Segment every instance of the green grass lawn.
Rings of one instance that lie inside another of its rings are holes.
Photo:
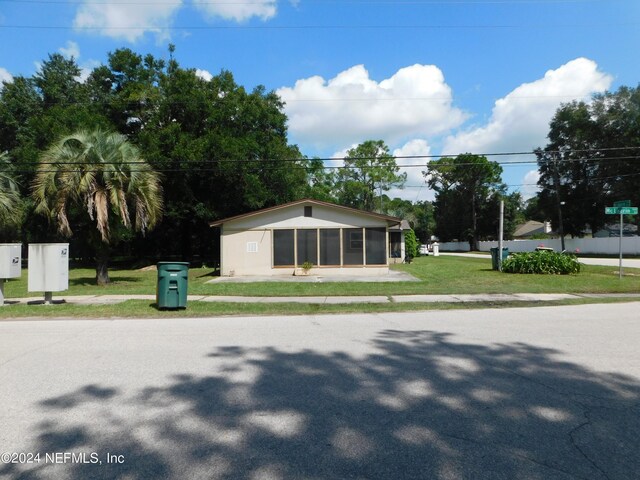
[[[149,301],[137,300],[129,300],[118,304],[96,305],[63,304],[49,305],[10,305],[0,308],[0,320],[35,319],[88,319],[175,318],[225,316],[252,315],[305,315],[350,313],[402,312],[436,310],[503,308],[520,308],[559,305],[574,305],[604,303],[628,303],[630,299],[612,298],[597,299],[583,298],[565,300],[542,302],[500,301],[494,302],[450,303],[403,303],[371,304],[331,304],[327,305],[290,303],[258,304],[253,303],[189,302],[187,309],[160,311],[155,308],[155,304]]]
[[[411,264],[392,267],[407,272],[418,278],[421,282],[381,283],[316,283],[274,282],[206,284],[208,280],[215,279],[211,270],[205,268],[189,269],[189,294],[198,295],[282,296],[351,295],[449,294],[490,293],[640,293],[640,269],[625,268],[625,277],[619,280],[616,267],[584,266],[580,274],[568,276],[507,274],[491,270],[491,258],[484,259],[449,256],[419,257]],[[110,269],[111,284],[103,287],[95,285],[93,269],[71,269],[68,291],[53,296],[104,294],[155,294],[157,273],[152,271]],[[27,273],[25,269],[21,278],[9,280],[5,285],[5,296],[7,299],[41,295],[27,292]]]

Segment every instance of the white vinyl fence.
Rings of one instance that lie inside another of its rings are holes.
[[[614,255],[619,253],[619,243],[620,239],[615,237],[607,238],[565,238],[565,249],[569,252],[576,252],[584,254],[603,254]],[[509,252],[525,252],[532,251],[539,246],[550,247],[559,252],[561,249],[561,239],[545,239],[543,240],[518,240],[504,241],[503,246],[509,249]],[[622,250],[624,255],[640,255],[640,237],[622,237]],[[439,249],[443,252],[467,252],[470,250],[468,242],[441,242]],[[479,244],[479,251],[490,251],[490,249],[498,247],[498,241],[481,241]]]

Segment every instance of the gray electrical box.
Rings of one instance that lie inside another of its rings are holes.
[[[28,292],[45,292],[45,299],[47,292],[55,292],[68,290],[69,257],[69,243],[51,243],[47,244],[29,244],[28,257]]]
[[[0,279],[17,278],[21,277],[21,244],[0,244]]]

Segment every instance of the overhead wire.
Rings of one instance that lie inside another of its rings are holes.
[[[431,30],[494,29],[526,29],[535,28],[545,29],[572,28],[591,29],[615,27],[637,27],[640,22],[621,22],[619,23],[563,24],[540,23],[536,24],[487,24],[483,25],[463,24],[454,25],[436,24],[380,24],[360,25],[352,24],[338,25],[334,24],[320,25],[311,24],[301,25],[195,25],[170,26],[150,25],[126,26],[89,26],[55,25],[4,24],[0,25],[0,29],[37,30],[74,30],[78,31],[131,30],[167,31],[198,30],[327,30],[385,30],[412,29]]]
[[[609,3],[616,0],[305,0],[305,3],[330,4],[359,4],[418,5],[458,5],[462,4],[489,5],[554,4],[601,3]],[[138,0],[131,1],[91,0],[90,4],[101,5],[185,5],[181,0],[175,1],[150,0],[145,2]],[[86,0],[2,0],[6,3],[29,4],[65,4],[78,5],[87,4]],[[247,0],[243,1],[215,0],[204,1],[198,0],[196,5],[263,5],[268,2],[258,0],[254,1]]]
[[[573,154],[591,152],[612,152],[624,150],[639,150],[637,155],[622,155],[602,157],[589,156],[576,158],[563,158],[543,161],[539,159],[492,161],[502,166],[511,166],[557,162],[562,163],[602,161],[640,160],[640,146],[634,147],[615,147],[599,149],[591,149],[564,151],[545,151],[546,154],[553,153]],[[346,161],[354,158],[343,157],[305,158],[228,158],[197,160],[186,160],[183,164],[192,166],[196,164],[244,163],[299,163],[317,160],[324,162],[335,161]],[[536,151],[521,151],[519,152],[502,152],[429,155],[389,155],[390,158],[404,160],[435,159],[454,159],[461,155],[488,157],[494,157],[536,155]],[[92,165],[96,162],[37,162],[32,165]],[[324,169],[363,168],[377,168],[377,165],[352,166],[348,165],[323,165]],[[400,168],[421,168],[436,165],[430,161],[425,163],[395,164]],[[478,164],[473,162],[464,162],[446,163],[438,163],[437,167],[462,166],[472,166]],[[146,161],[123,161],[116,164],[121,165],[139,165],[150,164]],[[309,165],[294,165],[289,168],[295,168],[310,169]],[[355,157],[359,160],[375,160],[379,157]],[[175,160],[168,160],[168,162],[175,162]]]

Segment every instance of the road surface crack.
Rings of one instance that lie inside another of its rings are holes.
[[[585,410],[584,413],[585,421],[570,431],[569,434],[570,441],[572,445],[590,465],[604,476],[607,480],[611,480],[607,474],[579,445],[576,440],[575,436],[582,428],[589,426],[593,426],[587,410]]]

